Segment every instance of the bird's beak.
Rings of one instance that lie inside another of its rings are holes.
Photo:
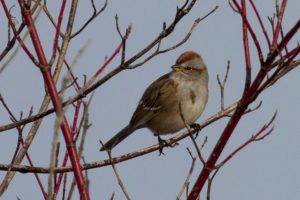
[[[173,65],[171,68],[174,70],[172,71],[178,72],[182,72],[183,70],[181,66],[179,65]]]

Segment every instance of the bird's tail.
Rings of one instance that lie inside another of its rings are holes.
[[[111,150],[113,148],[126,138],[133,132],[135,131],[135,128],[130,125],[129,125],[124,128],[118,133],[107,142],[104,145],[100,150],[101,151],[107,150]]]

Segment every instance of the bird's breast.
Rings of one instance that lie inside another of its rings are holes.
[[[179,103],[181,107],[181,112],[187,124],[191,124],[195,122],[199,117],[202,113],[204,109],[207,102],[208,97],[207,93],[207,86],[204,85],[199,82],[196,83],[192,81],[186,81],[178,85],[178,92],[177,94]]]
[[[150,129],[155,135],[160,135],[172,133],[176,132],[187,126],[185,125],[190,125],[196,121],[202,113],[204,109],[207,102],[208,97],[207,84],[203,83],[201,81],[185,81],[173,79],[176,84],[176,92],[169,96],[169,99],[172,99],[166,107],[158,112],[156,116],[154,117],[148,122],[146,127]]]

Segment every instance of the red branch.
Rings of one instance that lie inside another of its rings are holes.
[[[282,55],[282,59],[285,59],[290,57],[294,55],[300,51],[300,44],[297,45],[299,46],[297,46],[293,49],[288,52],[288,53],[283,56]]]
[[[266,71],[264,70],[260,70],[256,78],[253,83],[249,89],[245,94],[240,101],[236,110],[225,128],[222,134],[212,152],[207,162],[205,167],[204,167],[199,175],[195,184],[188,198],[188,200],[196,200],[205,183],[208,178],[210,173],[214,167],[224,148],[233,132],[247,108],[251,101],[253,95],[255,95],[256,91],[266,75]]]
[[[64,9],[65,11],[66,0],[63,0],[60,11],[58,19],[58,22],[56,28],[56,32],[53,45],[53,51],[51,61],[55,59],[58,45],[58,40],[60,32],[62,20],[63,18]]]
[[[63,188],[62,200],[65,200],[66,190],[66,185],[67,181],[68,173],[64,173],[64,177]]]
[[[268,56],[266,61],[265,62],[265,66],[268,67],[269,67],[271,63],[282,50],[283,49],[284,49],[293,37],[298,31],[300,27],[300,20],[297,21],[297,22],[290,30],[285,36],[282,40],[277,47],[277,51],[274,51]]]
[[[5,109],[8,113],[10,117],[14,122],[17,121],[16,117],[15,117],[10,109],[3,98],[1,94],[0,95],[0,101],[4,107]],[[34,173],[34,175],[37,181],[43,195],[44,199],[47,199],[47,194],[37,173]],[[24,141],[22,136],[22,132],[24,128],[25,124],[24,126],[21,127],[21,126],[16,127],[17,131],[18,131],[21,144],[24,146]],[[34,165],[28,153],[27,151],[25,155],[30,165],[30,166],[34,166]],[[17,148],[18,150],[18,147]]]
[[[70,157],[71,163],[74,170],[74,175],[77,183],[78,189],[80,193],[81,199],[87,200],[89,199],[89,195],[81,168],[78,156],[75,145],[73,144],[71,132],[66,117],[65,117],[59,100],[59,96],[54,81],[53,83],[52,75],[45,56],[40,40],[31,16],[30,10],[27,6],[24,0],[19,0],[19,5],[20,3],[21,10],[25,23],[29,29],[30,36],[41,66],[41,71],[51,99],[56,112],[58,117],[62,117],[62,121],[60,126],[65,140],[67,150]]]
[[[244,92],[247,91],[251,83],[251,64],[250,53],[248,37],[248,30],[247,25],[244,19],[246,19],[247,15],[246,5],[245,0],[242,0],[242,12],[244,17],[245,15],[245,18],[243,18],[243,39],[244,49],[246,65],[246,74],[245,85]]]
[[[260,44],[255,33],[252,28],[252,27],[249,22],[246,16],[244,15],[243,14],[241,7],[239,5],[236,0],[233,0],[233,2],[235,5],[237,9],[237,10],[241,15],[243,19],[243,20],[247,26],[247,30],[248,29],[251,36],[253,40],[255,45],[258,52],[258,56],[260,60],[260,61],[262,65],[263,59],[263,55],[262,50],[260,46]]]
[[[57,182],[54,187],[54,196],[55,198],[59,190],[61,183],[64,173],[60,173],[59,178],[58,176]],[[66,151],[64,157],[62,164],[62,167],[66,166],[69,156],[68,158],[68,154]]]
[[[68,72],[71,78],[74,83],[76,91],[79,91],[80,87],[81,88],[79,84],[78,83],[77,79],[74,75],[72,70],[69,64],[65,58],[64,61],[64,62],[68,70]],[[61,51],[60,47],[57,47],[57,49],[60,53]]]
[[[4,0],[1,0],[2,5],[6,16],[8,20],[9,24],[11,27],[14,33],[14,34],[22,48],[28,56],[32,61],[32,62],[36,64],[38,63],[34,56],[32,54],[26,46],[18,33],[18,31],[17,31],[13,21],[12,22],[11,16]]]
[[[255,141],[258,141],[263,139],[269,135],[271,134],[274,129],[274,126],[267,132],[263,135],[261,137],[261,135],[266,129],[270,127],[270,126],[276,118],[277,112],[275,112],[270,121],[266,124],[254,135],[240,146],[229,155],[221,162],[219,166],[221,166],[225,164],[235,155],[241,150],[249,144]]]
[[[282,21],[284,14],[285,9],[287,1],[288,0],[283,0],[282,3],[278,18],[278,19],[275,30],[272,44],[272,48],[273,50],[277,47],[277,43],[281,27],[282,23]]]
[[[196,200],[199,196],[202,189],[209,176],[210,172],[215,168],[216,163],[229,139],[243,115],[248,107],[249,104],[255,100],[258,94],[257,92],[260,86],[263,82],[267,75],[268,71],[272,69],[271,67],[276,58],[282,50],[294,36],[300,27],[300,22],[298,21],[290,30],[282,40],[279,44],[276,51],[271,51],[266,59],[266,61],[262,60],[262,56],[260,46],[256,37],[246,17],[243,13],[242,10],[235,0],[233,0],[234,3],[242,17],[251,35],[253,40],[256,45],[261,64],[261,67],[249,89],[245,92],[239,101],[236,109],[226,126],[218,141],[210,155],[205,165],[199,175],[195,183],[191,192],[188,197],[188,200]],[[294,54],[289,57],[295,56]]]
[[[73,139],[76,132],[78,119],[79,113],[82,103],[82,101],[80,100],[78,100],[77,103],[75,110],[75,112],[73,120],[72,130],[71,131],[72,137]],[[61,183],[62,182],[64,173],[60,173],[59,176],[58,180],[55,185],[54,190],[54,198],[55,198],[59,190]],[[63,162],[62,167],[65,167],[67,164],[68,159],[68,155],[66,151]]]
[[[264,35],[268,44],[269,50],[271,46],[271,43],[266,30],[261,18],[259,13],[255,5],[252,0],[250,0],[250,3],[257,17],[259,22]]]
[[[79,85],[77,77],[75,77],[73,72],[70,66],[66,60],[65,58],[64,61],[64,62],[68,70],[68,72],[72,80],[72,84],[74,88],[77,92],[81,89],[81,86]]]
[[[96,78],[108,65],[115,57],[120,51],[123,46],[123,43],[125,42],[122,41],[115,51],[105,62],[100,68],[94,75],[93,78]]]

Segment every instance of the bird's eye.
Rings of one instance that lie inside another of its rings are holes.
[[[192,68],[191,67],[187,67],[184,69],[188,70],[192,70]]]

